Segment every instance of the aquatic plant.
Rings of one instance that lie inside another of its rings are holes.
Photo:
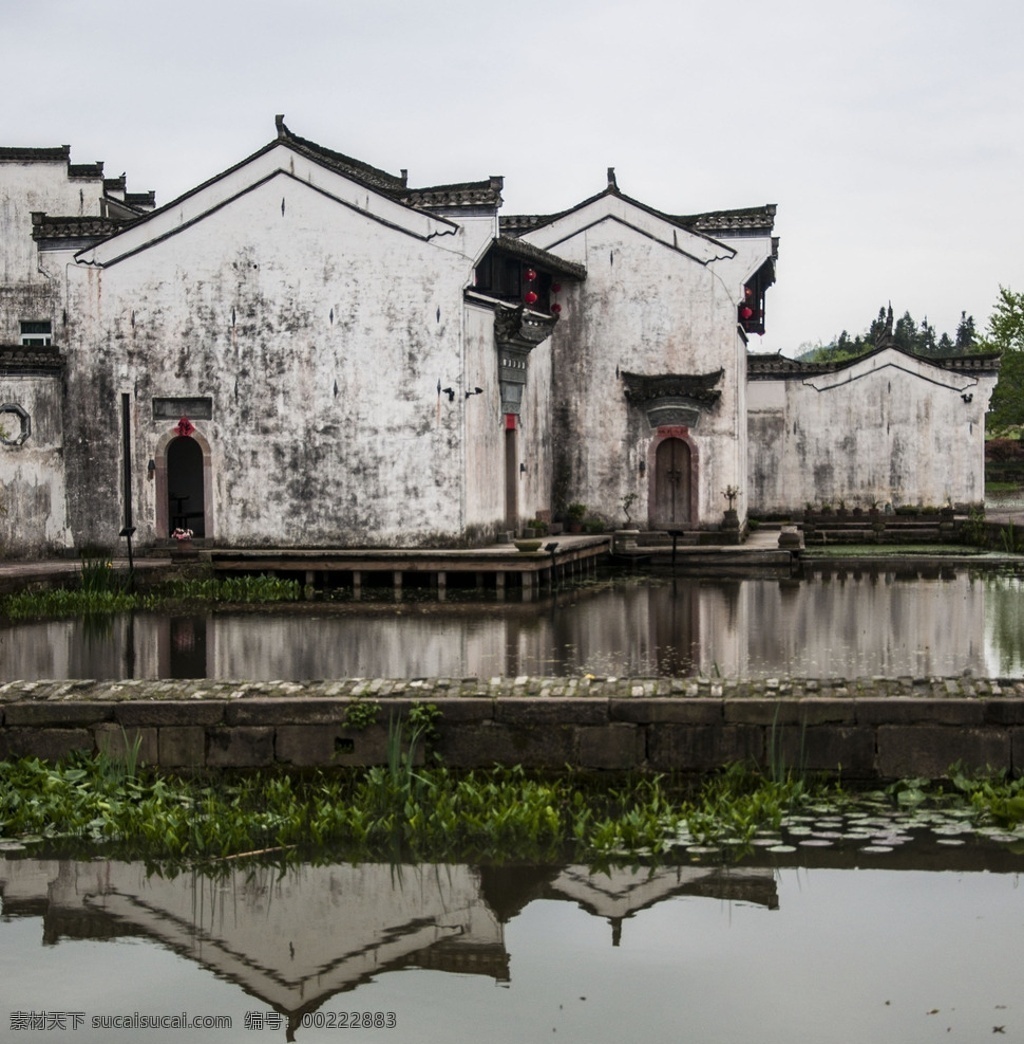
[[[1001,826],[1012,827],[1024,822],[1024,777],[1009,781],[1005,776],[977,775],[966,771],[958,764],[950,770],[950,778],[956,790],[967,796],[973,806]]]
[[[173,580],[159,586],[147,600],[147,608],[155,607],[165,600],[240,603],[244,604],[281,602],[298,600],[302,594],[302,586],[299,581],[265,574],[231,577],[183,578]]]
[[[13,620],[48,617],[55,618],[78,615],[83,616],[128,612],[138,604],[136,596],[127,592],[114,590],[70,590],[62,588],[53,590],[30,590],[15,592],[2,600],[2,613]]]
[[[357,700],[348,706],[343,721],[345,728],[354,731],[361,731],[377,723],[381,707],[379,701],[371,701]]]

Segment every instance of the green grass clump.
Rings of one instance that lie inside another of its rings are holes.
[[[109,560],[83,560],[82,570],[75,587],[41,591],[22,591],[10,595],[0,601],[0,613],[13,620],[101,615],[128,612],[136,609],[161,610],[183,603],[210,604],[260,604],[296,601],[301,597],[302,589],[298,581],[265,575],[198,579],[180,579],[169,581],[146,595],[139,595],[130,590],[129,574],[113,569]]]
[[[409,726],[392,723],[388,764],[363,771],[314,772],[310,774],[260,773],[203,780],[162,775],[138,768],[138,746],[126,744],[124,757],[76,755],[54,765],[32,758],[0,762],[0,837],[35,836],[62,850],[112,848],[120,855],[151,859],[201,861],[282,848],[306,852],[338,849],[350,858],[497,859],[513,857],[553,860],[567,855],[593,860],[664,853],[685,833],[704,842],[724,837],[746,840],[762,825],[778,825],[784,810],[805,797],[802,785],[772,783],[747,770],[729,770],[688,796],[684,788],[660,776],[623,779],[614,786],[571,772],[551,777],[532,776],[519,766],[458,773],[442,765],[417,766],[428,723]]]
[[[168,600],[175,601],[249,604],[294,601],[301,597],[302,589],[299,581],[261,574],[232,577],[212,577],[201,579],[176,579],[160,586],[147,600],[147,607],[154,603],[158,605]]]

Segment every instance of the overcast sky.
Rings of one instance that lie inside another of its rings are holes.
[[[401,0],[0,0],[0,145],[72,145],[72,162],[104,161],[108,177],[127,171],[129,191],[155,190],[160,205],[258,149],[275,136],[273,116],[283,112],[293,132],[393,172],[405,166],[416,185],[505,175],[504,213],[559,211],[605,188],[607,166],[615,166],[620,190],[660,210],[678,213],[777,203],[778,281],[768,295],[767,334],[750,348],[789,354],[840,332],[861,333],[884,302],[953,335],[963,309],[984,329],[1001,284],[1023,291],[1024,217],[1024,4],[1017,0],[862,0],[851,2],[788,0],[552,0],[545,4]]]

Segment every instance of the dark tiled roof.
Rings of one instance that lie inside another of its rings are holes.
[[[96,163],[88,164],[68,164],[68,176],[74,178],[102,178],[104,165],[102,161],[97,161]]]
[[[774,219],[777,207],[773,203],[761,206],[730,210],[725,210],[685,216],[677,216],[670,219],[684,227],[713,236],[747,232],[770,233],[774,226]]]
[[[51,216],[37,212],[32,214],[33,228],[33,237],[36,241],[55,239],[99,239],[112,234],[126,227],[130,222],[109,218],[90,216],[73,216],[67,217]]]
[[[429,209],[434,208],[467,207],[476,206],[499,207],[502,202],[501,190],[503,186],[503,177],[493,176],[485,181],[469,182],[410,189],[398,196],[399,200],[409,206]]]
[[[537,265],[549,271],[580,280],[586,279],[586,268],[582,265],[562,258],[522,240],[503,235],[498,237],[494,242],[495,247],[503,253]]]
[[[132,206],[141,207],[155,207],[156,203],[155,190],[151,190],[147,192],[125,192],[124,202]]]
[[[70,156],[70,145],[62,145],[62,146],[43,148],[13,147],[0,147],[0,161],[45,162],[68,161]]]
[[[666,214],[619,191],[614,179],[610,179],[608,187],[603,191],[585,200],[573,207],[550,215],[510,215],[500,217],[500,226],[502,231],[514,236],[521,236],[584,207],[605,195],[617,196],[644,211],[660,218],[671,224],[713,239],[716,235],[769,234],[773,228],[776,205],[772,204],[734,210],[726,210],[685,216]]]
[[[410,189],[407,184],[407,176],[404,170],[397,176],[303,138],[290,131],[284,123],[283,116],[276,116],[278,139],[287,142],[291,147],[330,168],[380,191],[401,203],[419,209],[430,209],[483,206],[496,207],[501,204],[502,177],[494,176],[482,181],[457,183]]]
[[[406,189],[406,180],[404,176],[399,177],[348,156],[334,151],[292,133],[285,125],[283,116],[279,115],[275,118],[279,140],[286,141],[295,149],[342,173],[348,174],[365,183],[393,194]]]
[[[510,236],[519,237],[534,229],[548,224],[566,212],[561,212],[556,214],[546,215],[500,215],[499,220],[500,230]]]
[[[0,346],[0,374],[58,374],[63,371],[65,361],[58,348],[54,347],[16,346]]]
[[[998,372],[1000,363],[1000,352],[941,357],[929,357],[907,352],[894,345],[876,348],[855,358],[834,362],[811,363],[788,358],[778,354],[749,354],[747,358],[747,375],[749,380],[797,379],[840,371],[889,348],[909,357],[949,371],[970,374],[993,374]]]

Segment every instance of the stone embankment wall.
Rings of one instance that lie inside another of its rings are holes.
[[[585,679],[347,680],[325,682],[97,681],[13,682],[0,686],[0,757],[34,756],[51,760],[73,750],[120,752],[137,743],[140,761],[178,771],[359,766],[386,763],[389,723],[406,717],[415,703],[431,703],[440,711],[435,749],[452,768],[489,767],[497,763],[556,770],[572,765],[583,769],[704,772],[744,759],[858,780],[943,776],[956,761],[972,769],[1024,773],[1024,682],[968,678],[839,680]],[[346,726],[346,715],[356,704],[378,706],[377,722],[359,730]]]

